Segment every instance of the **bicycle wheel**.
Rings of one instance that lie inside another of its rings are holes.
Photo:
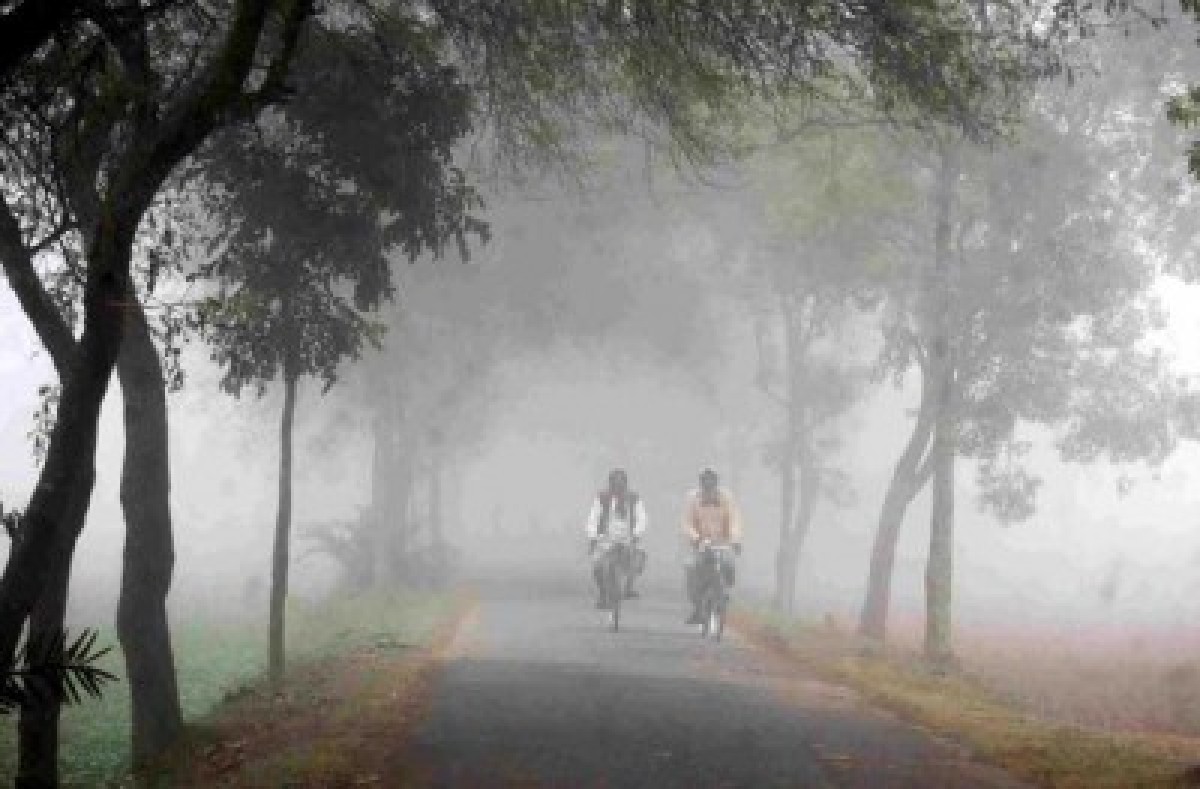
[[[608,594],[611,607],[611,627],[614,632],[619,631],[620,616],[622,597],[619,584],[620,578],[620,573],[618,567],[619,561],[613,561],[610,565],[610,570],[608,576]]]
[[[719,566],[713,576],[712,593],[714,601],[712,617],[713,621],[712,630],[715,639],[719,641],[723,634],[727,604],[727,595],[724,577]]]

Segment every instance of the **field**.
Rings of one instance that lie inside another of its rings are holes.
[[[295,604],[289,612],[287,639],[289,667],[299,668],[367,644],[417,645],[426,643],[439,623],[449,614],[454,603],[447,597],[428,594],[406,593],[402,594],[340,598],[313,607]],[[181,699],[186,720],[190,723],[202,719],[221,702],[236,697],[261,680],[266,668],[266,627],[260,622],[180,621],[172,628]],[[67,709],[63,715],[61,756],[62,778],[65,786],[92,787],[118,783],[127,771],[129,714],[128,687],[121,681],[107,691],[103,699]],[[14,774],[16,718],[3,721],[0,731],[0,775]],[[113,632],[104,631],[100,641],[114,646],[105,666],[120,677],[124,673]]]
[[[924,665],[914,648],[917,633],[902,624],[893,643],[885,650],[857,639],[842,628],[785,620],[759,609],[740,614],[739,625],[750,637],[830,680],[853,687],[862,697],[931,730],[961,742],[983,757],[1042,787],[1112,787],[1193,786],[1200,759],[1200,663],[1195,645],[1173,633],[1068,633],[1027,629],[968,631],[960,634],[956,668],[936,674]]]
[[[1194,634],[1159,630],[1131,632],[1058,633],[1026,630],[1019,632],[964,633],[960,649],[964,665],[993,692],[1042,719],[1111,731],[1200,736],[1200,640]]]

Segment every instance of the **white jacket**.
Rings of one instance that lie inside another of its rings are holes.
[[[592,506],[587,520],[586,531],[588,538],[593,540],[599,537],[599,528],[604,509],[600,494],[593,498]],[[637,496],[633,509],[634,520],[633,535],[638,538],[645,533],[647,522],[647,517],[642,498]],[[626,528],[628,527],[627,519],[622,519],[618,515],[614,507],[609,514],[609,528],[612,529],[615,523],[619,526],[624,520]]]

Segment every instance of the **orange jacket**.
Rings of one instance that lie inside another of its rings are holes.
[[[741,543],[743,531],[741,515],[732,495],[724,489],[719,489],[714,502],[703,502],[700,491],[694,491],[689,495],[686,503],[682,526],[684,533],[694,542],[704,538],[718,544]]]

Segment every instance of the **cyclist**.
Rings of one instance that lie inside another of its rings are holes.
[[[597,608],[604,608],[601,556],[596,555],[595,548],[598,540],[611,531],[625,531],[632,536],[633,546],[632,567],[623,593],[625,597],[634,597],[638,595],[632,588],[633,578],[643,570],[645,562],[645,553],[637,544],[646,530],[647,518],[643,502],[637,493],[629,489],[627,474],[622,468],[616,468],[609,473],[607,487],[599,492],[594,498],[585,529],[589,540],[589,552],[593,558],[593,576],[597,589]]]
[[[687,624],[701,624],[698,562],[698,550],[704,540],[716,545],[731,545],[736,555],[741,555],[742,521],[739,509],[731,493],[720,486],[718,474],[710,468],[704,468],[699,477],[700,487],[689,494],[685,506],[682,528],[685,536],[689,541],[692,551],[685,565],[686,589],[692,613],[687,620]],[[726,562],[721,568],[728,586],[733,584],[734,572],[732,562]]]

